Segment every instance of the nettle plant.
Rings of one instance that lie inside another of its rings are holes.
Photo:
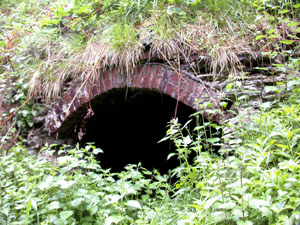
[[[187,208],[183,221],[188,224],[296,224],[300,220],[299,185],[300,168],[299,163],[300,147],[299,143],[300,133],[300,123],[299,88],[295,88],[287,102],[281,104],[267,112],[263,112],[250,122],[238,117],[240,129],[234,129],[228,134],[224,134],[223,139],[224,144],[217,154],[205,151],[203,147],[210,139],[198,133],[199,127],[195,128],[194,132],[183,133],[184,126],[180,126],[175,120],[171,124],[167,136],[176,143],[178,158],[184,158],[194,151],[198,153],[192,165],[185,160],[185,167],[174,169],[173,174],[179,174],[179,180],[176,186],[176,196],[186,199],[185,203]],[[215,124],[204,124],[199,128],[207,131],[207,127]],[[213,144],[221,143],[216,139]],[[228,122],[224,126],[230,126]],[[231,141],[230,145],[226,144]]]
[[[293,4],[293,1],[255,1],[254,5],[260,13],[260,17],[265,17],[266,21],[271,25],[268,28],[258,31],[256,38],[256,42],[261,44],[262,48],[262,56],[269,58],[270,68],[257,68],[264,71],[268,71],[273,77],[279,74],[284,74],[284,82],[279,82],[275,83],[274,78],[272,82],[278,86],[272,86],[266,87],[267,91],[273,91],[279,94],[285,89],[286,91],[290,91],[294,85],[299,85],[299,81],[297,77],[299,74],[299,60],[297,56],[299,50],[300,30],[298,18],[299,18],[300,7],[300,3]]]
[[[167,178],[156,172],[152,172],[145,169],[139,165],[128,165],[124,171],[119,173],[110,173],[109,170],[103,170],[96,160],[94,156],[102,152],[102,150],[90,144],[82,148],[78,147],[71,149],[67,146],[62,146],[57,153],[54,149],[59,146],[52,145],[44,147],[41,151],[46,153],[47,157],[37,156],[28,154],[24,147],[19,145],[9,150],[6,155],[0,156],[0,175],[1,181],[0,190],[0,224],[57,224],[61,225],[78,224],[132,224],[137,220],[143,221],[144,216],[151,205],[153,201],[153,196],[157,199],[164,199],[168,192],[170,186],[167,182]],[[55,161],[47,160],[53,153],[58,156]]]

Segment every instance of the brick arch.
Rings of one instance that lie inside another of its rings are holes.
[[[60,99],[46,117],[45,125],[47,130],[52,134],[59,132],[63,124],[70,120],[77,110],[81,108],[91,100],[96,97],[114,88],[127,88],[125,87],[140,88],[153,89],[162,93],[166,94],[190,107],[194,107],[195,100],[200,99],[204,101],[209,101],[213,103],[213,107],[216,107],[219,101],[218,94],[216,92],[203,82],[183,72],[179,73],[170,68],[160,64],[151,64],[147,65],[142,65],[137,68],[133,74],[133,75],[128,78],[125,76],[120,76],[118,70],[116,69],[100,74],[100,79],[92,84],[88,84],[83,85],[77,84],[72,87],[62,95]]]

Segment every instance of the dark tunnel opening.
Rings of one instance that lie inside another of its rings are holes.
[[[141,162],[142,166],[150,170],[155,168],[161,173],[167,173],[169,169],[173,169],[179,165],[179,161],[175,156],[168,160],[167,157],[170,153],[175,151],[174,145],[168,141],[156,143],[164,137],[165,137],[168,123],[174,116],[177,100],[169,96],[154,90],[144,89],[122,88],[124,89],[113,89],[95,98],[90,102],[95,115],[87,120],[85,126],[86,132],[81,141],[81,145],[88,142],[94,142],[96,146],[102,149],[105,153],[100,153],[97,157],[103,169],[111,168],[111,172],[118,172],[124,169],[127,164],[137,164]],[[190,119],[190,115],[196,111],[194,109],[179,102],[177,110],[177,116],[181,124],[185,124]]]

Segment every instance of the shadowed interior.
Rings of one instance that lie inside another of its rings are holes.
[[[82,138],[81,143],[94,142],[96,146],[101,148],[104,152],[98,155],[98,159],[102,168],[112,168],[112,171],[120,171],[128,164],[136,164],[141,162],[143,167],[148,169],[157,168],[161,173],[165,173],[170,169],[174,168],[180,164],[175,156],[167,160],[168,155],[175,150],[173,144],[167,141],[156,143],[165,136],[167,129],[167,124],[174,116],[177,100],[169,96],[154,90],[146,89],[129,88],[129,89],[124,88],[122,89],[113,89],[95,98],[90,102],[95,115],[87,120],[85,125],[86,133]],[[179,102],[178,104],[177,115],[181,124],[183,124],[189,120],[189,115],[195,112],[193,109]]]

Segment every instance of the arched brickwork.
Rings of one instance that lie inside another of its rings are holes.
[[[209,101],[213,103],[213,107],[217,107],[219,98],[217,93],[207,84],[191,76],[186,73],[182,72],[180,74],[172,69],[160,64],[151,64],[139,66],[129,78],[125,76],[121,76],[116,69],[108,72],[105,72],[99,75],[100,79],[92,84],[87,83],[84,85],[77,84],[72,87],[66,92],[62,96],[60,100],[48,114],[46,118],[46,127],[50,133],[54,133],[58,132],[65,121],[72,116],[72,114],[85,104],[89,103],[91,99],[104,93],[111,89],[128,87],[153,89],[168,95],[191,107],[194,107],[194,103],[196,99],[201,99],[204,101]]]

